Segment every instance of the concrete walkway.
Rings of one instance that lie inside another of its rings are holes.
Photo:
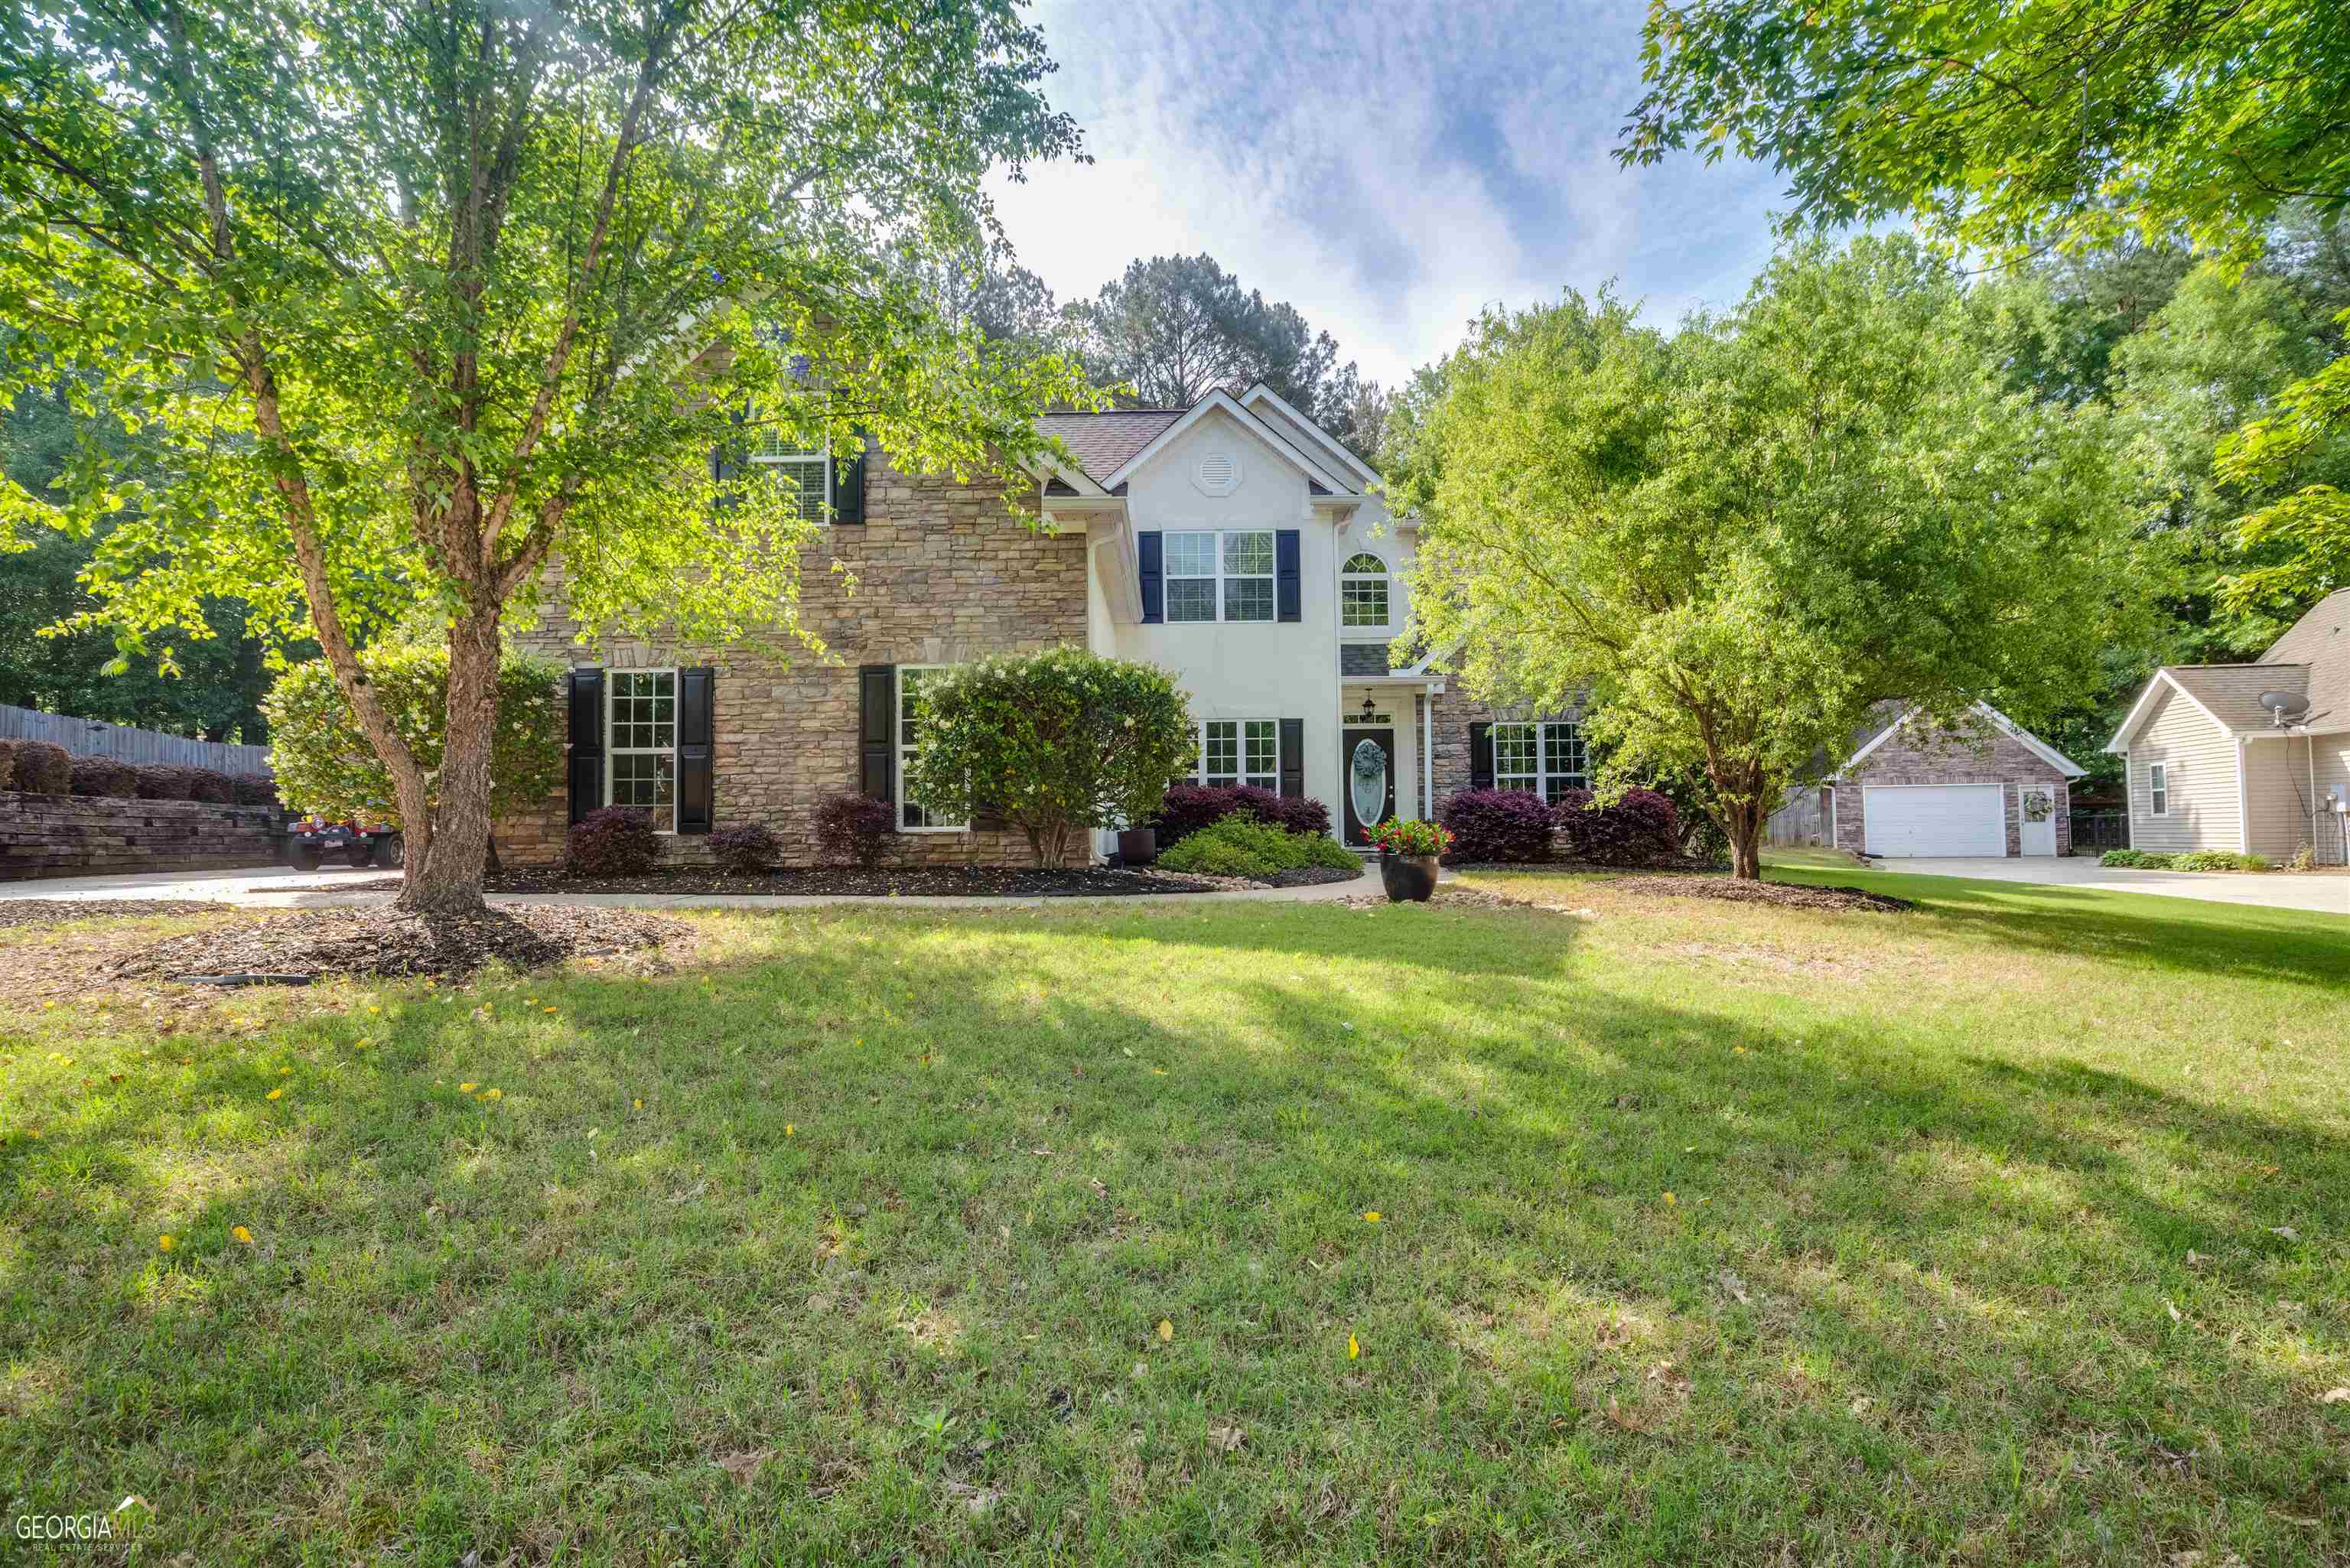
[[[1871,868],[1892,873],[1953,877],[2045,886],[2086,888],[2350,916],[2350,874],[2337,868],[2309,873],[2211,873],[2129,869],[2102,867],[2094,857],[1991,858],[1887,858],[1872,863]]]
[[[118,899],[213,901],[243,908],[366,908],[389,903],[396,892],[399,872],[273,867],[234,872],[168,873],[0,882],[0,899]],[[1332,900],[1379,889],[1376,876],[1353,880],[1291,888],[1159,894],[1007,898],[970,896],[852,896],[588,893],[488,895],[491,906],[533,903],[658,909],[790,909],[847,904],[910,908],[1039,908],[1063,905],[1140,902],[1154,907],[1163,903]]]

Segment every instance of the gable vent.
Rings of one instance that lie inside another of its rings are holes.
[[[1198,462],[1193,477],[1196,487],[1208,495],[1221,496],[1231,493],[1240,483],[1240,469],[1236,458],[1228,451],[1217,450],[1203,454]]]

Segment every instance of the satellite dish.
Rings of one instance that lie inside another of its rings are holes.
[[[2310,703],[2306,696],[2274,691],[2260,693],[2258,702],[2272,714],[2272,724],[2281,728],[2308,710]]]

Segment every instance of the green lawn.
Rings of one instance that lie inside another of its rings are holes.
[[[0,1483],[15,1513],[153,1501],[141,1561],[369,1563],[901,1562],[1887,1563],[2338,1563],[2350,1557],[2349,1400],[2350,1234],[2350,920],[2189,901],[1820,868],[1783,870],[1928,899],[1920,912],[1832,916],[1659,898],[1565,876],[1481,876],[1477,884],[1572,911],[1281,905],[704,917],[699,950],[660,979],[595,968],[439,994],[420,983],[240,997],[164,1033],[129,997],[1,1018]]]

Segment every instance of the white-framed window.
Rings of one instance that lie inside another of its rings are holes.
[[[750,453],[749,462],[789,478],[796,488],[796,511],[803,519],[822,524],[830,520],[833,499],[833,470],[828,446],[816,451],[794,450],[787,442],[785,432],[772,424],[763,428]]]
[[[1367,551],[1352,554],[1342,566],[1340,580],[1340,623],[1342,628],[1386,628],[1390,620],[1389,576],[1386,563],[1376,553]]]
[[[1272,719],[1208,720],[1200,724],[1200,753],[1191,781],[1211,787],[1254,786],[1278,792],[1280,776],[1279,722]]]
[[[677,765],[676,739],[677,671],[673,669],[608,671],[607,680],[607,804],[647,810],[657,831],[674,832]]]
[[[1587,753],[1578,724],[1571,722],[1495,723],[1491,730],[1494,758],[1494,780],[1496,788],[1525,790],[1555,805],[1567,790],[1588,788]]]
[[[943,666],[900,666],[897,668],[896,774],[899,829],[908,832],[962,832],[967,825],[936,816],[909,795],[906,783],[910,766],[919,749],[919,730],[916,697],[922,676],[947,669]]]
[[[1275,535],[1274,530],[1175,531],[1163,534],[1162,557],[1165,616],[1167,622],[1271,622],[1276,618],[1275,568]]]
[[[2168,815],[2168,794],[2167,763],[2152,763],[2147,765],[2147,784],[2150,814],[2155,816]]]

